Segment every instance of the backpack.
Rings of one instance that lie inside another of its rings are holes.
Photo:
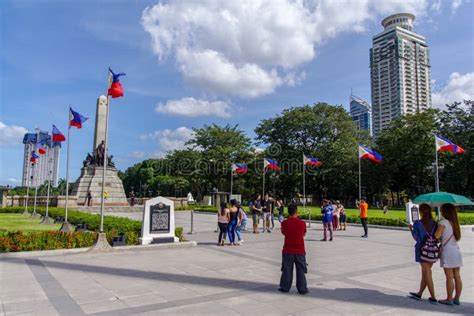
[[[428,234],[427,235],[424,239],[421,244],[421,254],[420,258],[424,261],[435,263],[439,258],[440,252],[440,248],[436,239],[434,236],[434,233],[438,225],[434,225],[433,230],[432,228],[431,233],[425,232]]]

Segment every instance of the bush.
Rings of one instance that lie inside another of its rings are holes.
[[[16,232],[4,232],[0,233],[0,252],[13,252],[24,251],[43,250],[64,249],[85,247],[89,247],[93,245],[97,238],[97,232],[76,232],[64,233],[59,231],[37,232],[24,233],[20,231]]]
[[[108,235],[112,236],[112,231],[116,235],[121,232],[127,233],[127,245],[134,245],[138,244],[138,238],[141,233],[142,223],[139,221],[126,218],[107,215],[104,218],[104,230]],[[99,231],[100,227],[100,214],[91,214],[73,210],[68,210],[68,222],[74,225],[81,223],[85,223],[88,229],[94,231]],[[64,217],[64,208],[49,208],[49,216],[55,218]],[[7,208],[1,208],[0,213],[23,213],[24,209],[23,207],[9,207]],[[37,208],[37,212],[43,215],[45,214],[45,208],[42,207]]]
[[[178,237],[180,242],[182,241],[186,241],[186,239],[185,239],[183,231],[184,231],[183,227],[176,227],[175,230],[175,236]]]

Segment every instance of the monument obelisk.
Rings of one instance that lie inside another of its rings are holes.
[[[102,95],[97,99],[95,127],[92,154],[88,153],[81,169],[81,175],[76,181],[71,195],[77,195],[78,205],[87,205],[87,197],[89,191],[92,197],[92,206],[100,206],[101,202],[103,167],[104,155],[106,154],[104,146],[106,131],[106,125],[107,97]],[[105,206],[129,206],[127,201],[122,182],[119,177],[113,161],[113,156],[108,156],[105,180],[105,190],[106,194]]]

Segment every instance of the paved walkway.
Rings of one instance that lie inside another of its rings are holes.
[[[414,263],[413,243],[407,231],[369,229],[369,239],[360,239],[361,227],[349,227],[346,232],[337,232],[334,242],[319,242],[322,233],[320,224],[313,224],[307,235],[306,242],[309,270],[307,276],[310,294],[302,297],[293,289],[288,295],[275,291],[278,287],[282,238],[279,231],[257,235],[244,233],[244,246],[216,247],[215,215],[198,214],[194,217],[196,234],[186,236],[199,242],[198,246],[190,248],[135,250],[106,254],[81,253],[52,256],[34,256],[14,258],[0,255],[0,315],[22,314],[39,315],[179,315],[187,314],[242,315],[316,315],[320,313],[328,315],[348,314],[355,315],[379,314],[410,315],[433,314],[474,314],[474,290],[473,273],[474,237],[471,229],[464,229],[461,245],[464,257],[462,307],[451,307],[429,304],[427,300],[415,301],[406,297],[408,291],[417,290],[419,283],[419,267]],[[434,278],[439,299],[445,296],[444,275],[437,264],[434,270]],[[185,232],[189,232],[189,212],[177,212],[177,226],[185,226]],[[120,215],[140,218],[140,214],[125,214]]]

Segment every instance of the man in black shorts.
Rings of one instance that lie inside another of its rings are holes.
[[[253,232],[254,234],[258,234],[258,228],[259,220],[261,216],[262,212],[261,195],[256,193],[255,200],[250,203],[249,206],[252,215],[253,223]]]

